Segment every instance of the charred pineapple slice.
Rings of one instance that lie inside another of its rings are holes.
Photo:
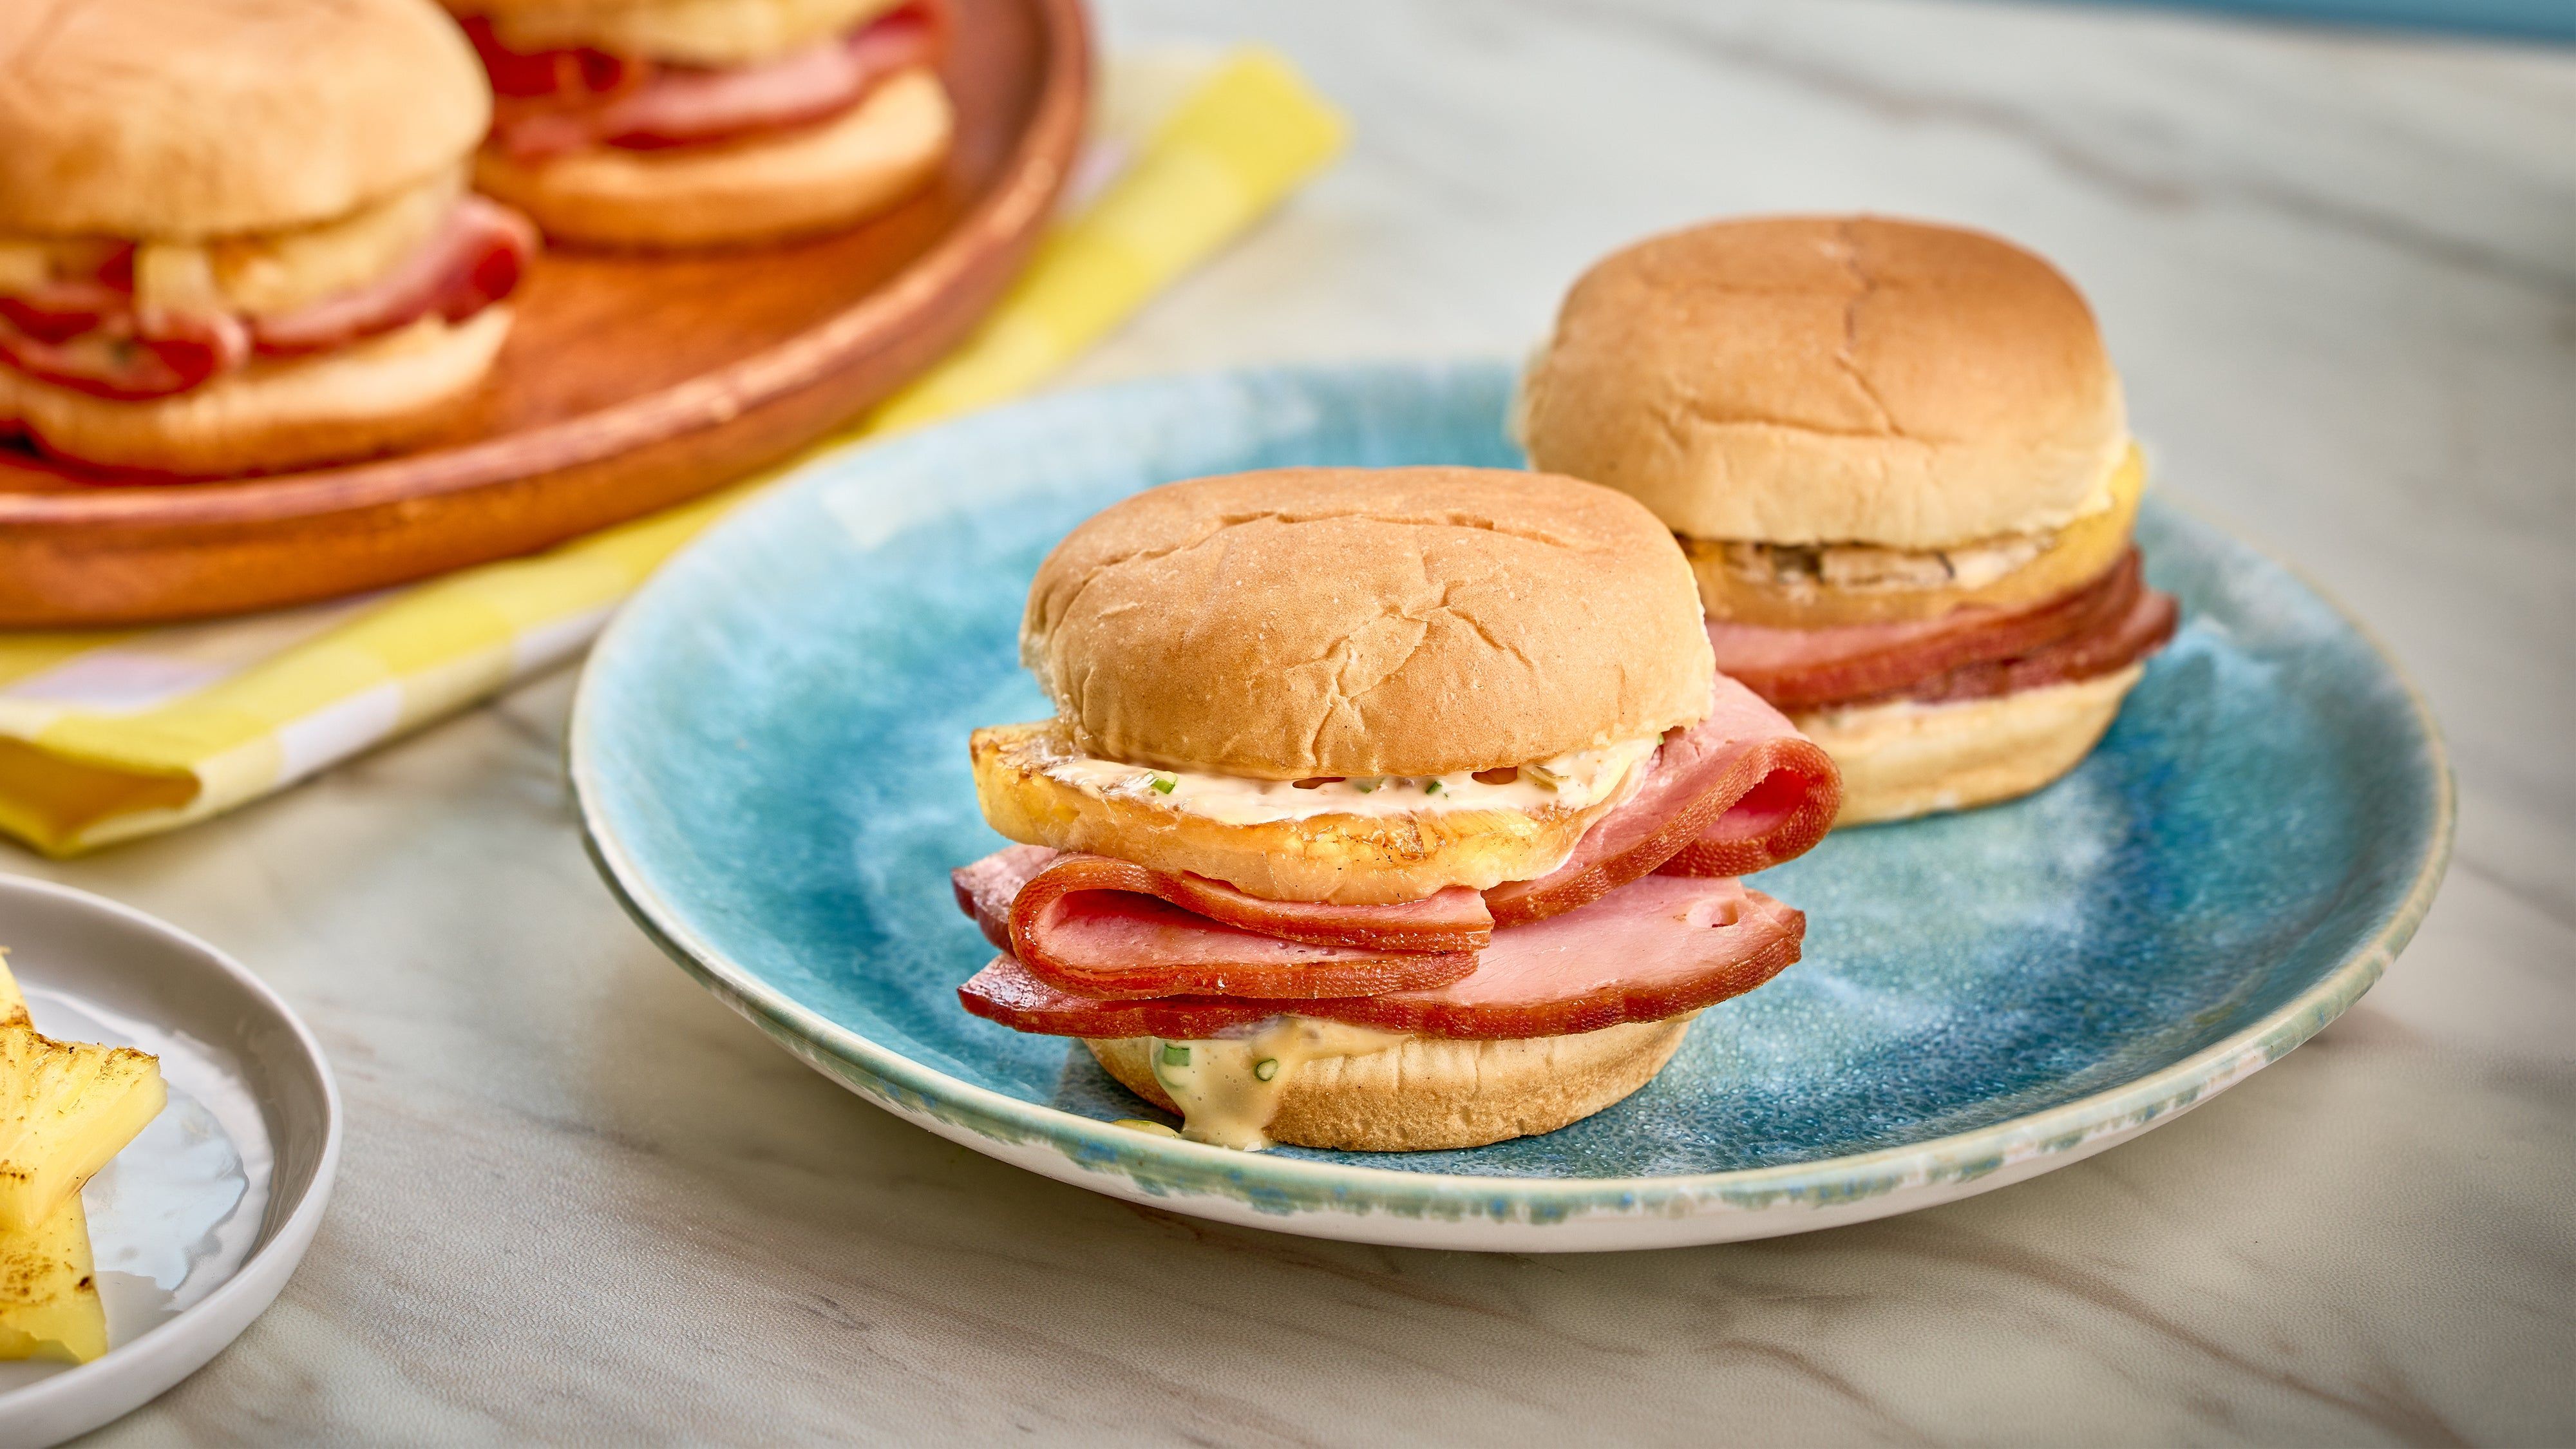
[[[97,1286],[82,1200],[72,1193],[36,1229],[0,1228],[0,1359],[46,1358],[78,1363],[98,1358],[108,1348],[106,1322]]]
[[[64,1200],[72,1196],[161,1110],[167,1096],[154,1056],[131,1048],[55,1041],[25,1025],[0,1025],[0,1228],[29,1229],[45,1223]]]
[[[53,1041],[32,1029],[23,996],[0,953],[0,1231],[47,1228],[61,1203],[72,1196],[159,1112],[167,1097],[155,1057],[131,1048]]]

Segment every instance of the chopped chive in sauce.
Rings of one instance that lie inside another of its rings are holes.
[[[1423,788],[1426,794],[1436,795],[1443,790],[1443,782],[1435,777],[1425,781]]]
[[[1158,793],[1168,795],[1172,793],[1177,786],[1177,777],[1161,775],[1156,775],[1150,778],[1151,787]]]
[[[1380,781],[1376,779],[1352,780],[1353,787],[1362,794],[1372,793],[1379,787]]]
[[[1275,1058],[1264,1058],[1255,1063],[1251,1071],[1258,1081],[1268,1082],[1275,1078],[1279,1069],[1279,1061]]]
[[[1186,1045],[1175,1043],[1166,1043],[1161,1050],[1160,1058],[1161,1064],[1172,1066],[1187,1066],[1191,1059],[1191,1049]]]

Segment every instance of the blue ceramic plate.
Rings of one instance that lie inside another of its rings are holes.
[[[1054,398],[823,460],[686,551],[628,606],[593,654],[573,720],[571,764],[595,858],[635,916],[681,964],[787,1048],[871,1100],[961,1143],[1056,1178],[1175,1210],[1302,1233],[1395,1243],[1527,1250],[1657,1246],[1799,1231],[1943,1202],[2069,1163],[2189,1108],[2295,1047],[2357,999],[2411,934],[2442,874],[2453,811],[2449,771],[2425,705],[2348,619],[2284,569],[2202,523],[2151,502],[2139,525],[2154,582],[2184,600],[2185,628],[2151,666],[2104,745],[2070,777],[2027,800],[1963,815],[1841,832],[1758,884],[1809,913],[1806,958],[1767,987],[1707,1012],[1667,1071],[1629,1101],[1558,1133],[1467,1151],[1416,1154],[1234,1153],[1111,1125],[1150,1112],[1063,1040],[1019,1035],[963,1013],[952,993],[991,953],[951,902],[947,871],[1002,844],[976,813],[965,747],[972,726],[1041,717],[1048,705],[1014,656],[1024,588],[1043,553],[1074,524],[1129,491],[1188,476],[1286,464],[1517,463],[1501,432],[1509,370],[1480,366],[1289,369],[1164,380]]]

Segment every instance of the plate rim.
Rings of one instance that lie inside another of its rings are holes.
[[[270,1306],[299,1266],[327,1213],[343,1145],[345,1110],[335,1075],[313,1030],[280,994],[233,956],[193,933],[148,912],[97,893],[34,876],[0,872],[0,904],[16,894],[47,900],[59,908],[107,916],[127,930],[159,938],[212,970],[286,1028],[318,1087],[324,1137],[309,1182],[232,1275],[194,1304],[93,1360],[0,1394],[0,1428],[14,1423],[36,1428],[39,1442],[57,1442],[112,1422],[156,1398],[215,1358]]]
[[[2304,990],[2257,1021],[2169,1065],[2056,1106],[1923,1141],[1811,1161],[1713,1172],[1576,1179],[1428,1172],[1244,1153],[1127,1129],[966,1081],[911,1058],[803,1006],[687,929],[658,898],[604,816],[595,680],[619,658],[639,612],[630,606],[664,583],[657,575],[610,622],[585,663],[573,701],[565,751],[586,850],[614,896],[654,943],[715,995],[820,1069],[800,1041],[874,1078],[882,1091],[827,1071],[855,1093],[906,1118],[926,1113],[1003,1144],[1045,1140],[1091,1177],[1120,1172],[1139,1190],[1184,1212],[1193,1189],[1279,1211],[1283,1230],[1317,1211],[1475,1217],[1548,1224],[1603,1213],[1623,1216],[1753,1212],[1877,1199],[1900,1213],[1906,1187],[2000,1177],[2013,1163],[2054,1154],[2065,1156],[2201,1104],[2313,1037],[2360,997],[2411,939],[2439,889],[2453,848],[2458,792],[2447,746],[2428,697],[2381,637],[2314,577],[2190,507],[2159,496],[2155,505],[2184,515],[2283,568],[2361,639],[2404,697],[2417,732],[2417,761],[2434,782],[2431,816],[2406,889],[2384,921]],[[1511,365],[1489,358],[1417,363],[1366,361],[1192,370],[1051,395],[894,440],[887,447],[1013,415],[1160,388],[1327,380],[1359,369],[1403,369],[1440,379]],[[829,451],[692,543],[689,552],[708,547],[816,487],[864,441]],[[1294,1200],[1265,1205],[1265,1186]]]

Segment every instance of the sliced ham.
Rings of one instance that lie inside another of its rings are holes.
[[[1663,743],[1644,766],[1645,774],[1627,800],[1591,827],[1566,863],[1543,878],[1491,887],[1484,896],[1498,925],[1523,925],[1575,909],[1664,867],[1686,850],[1692,852],[1693,875],[1737,875],[1796,857],[1814,846],[1830,827],[1840,803],[1841,777],[1831,759],[1773,707],[1721,672],[1714,681],[1710,711],[1701,723]]]
[[[1448,986],[1324,1004],[1312,1013],[1362,1025],[1435,1036],[1492,1039],[1563,1035],[1679,1015],[1751,991],[1800,958],[1804,914],[1736,881],[1656,875],[1627,884],[1579,909],[1497,933],[1473,973]]]
[[[2068,638],[2113,627],[2129,613],[2143,586],[2139,553],[2133,548],[2095,581],[2033,607],[2015,612],[1970,606],[1932,620],[1808,629],[1761,626],[1713,620],[1707,626],[1718,669],[1781,709],[1807,709],[1909,693],[1910,688],[1956,669],[2028,654]]]
[[[515,290],[537,248],[537,232],[520,214],[479,197],[466,197],[426,243],[381,278],[277,317],[249,319],[226,313],[137,306],[132,291],[129,250],[122,279],[54,283],[33,294],[0,297],[0,362],[48,383],[116,401],[142,401],[185,393],[238,366],[254,355],[309,355],[393,330],[433,313],[453,323],[469,317]]]
[[[490,144],[516,161],[537,161],[596,146],[644,150],[720,142],[815,123],[850,110],[887,77],[936,62],[944,46],[945,16],[937,5],[916,2],[843,35],[765,63],[723,69],[667,65],[585,49],[524,54],[507,50],[486,22],[469,27],[499,94]]]
[[[1257,901],[1227,887],[1096,855],[1065,854],[1050,862],[1019,889],[1009,908],[1010,949],[1032,972],[1062,988],[1121,998],[1199,994],[1308,1000],[1441,985],[1469,973],[1490,930],[1481,902],[1466,889],[1399,906],[1304,907]],[[1335,944],[1330,938],[1360,940],[1374,936],[1402,944]],[[1227,922],[1234,913],[1261,920],[1258,929]]]
[[[964,1009],[1023,1033],[1100,1038],[1159,1036],[1174,1039],[1205,1039],[1258,1022],[1286,1010],[1309,1011],[1309,1004],[1245,1001],[1206,997],[1171,997],[1151,999],[1117,999],[1062,989],[1041,979],[1005,951],[957,989]]]
[[[959,988],[965,1009],[1021,1031],[1067,1036],[1201,1038],[1252,1024],[1282,1010],[1398,1031],[1475,1040],[1574,1034],[1628,1022],[1666,1019],[1750,991],[1799,958],[1804,915],[1735,881],[1658,876],[1631,883],[1577,910],[1531,925],[1498,930],[1472,974],[1442,987],[1295,1003],[1197,995],[1125,1000],[1066,988],[1042,978],[1005,952]]]
[[[391,271],[376,280],[282,315],[254,320],[250,327],[256,351],[266,355],[290,355],[323,351],[402,327],[433,312],[450,322],[462,321],[514,291],[538,248],[537,232],[521,214],[476,195],[462,199],[430,239]]]
[[[2180,621],[2177,601],[2169,594],[2143,589],[2133,596],[2126,611],[2105,625],[2060,640],[2021,656],[1963,666],[1905,688],[1898,697],[1918,703],[1940,703],[1985,698],[2095,677],[2122,669],[2159,650],[2171,639]]]
[[[61,334],[50,340],[19,323],[28,308],[8,306],[14,299],[0,299],[0,362],[41,381],[92,396],[117,401],[143,401],[183,393],[240,364],[251,352],[249,329],[229,314],[126,308],[95,318],[85,330],[61,332],[62,313],[52,313],[48,330]]]

